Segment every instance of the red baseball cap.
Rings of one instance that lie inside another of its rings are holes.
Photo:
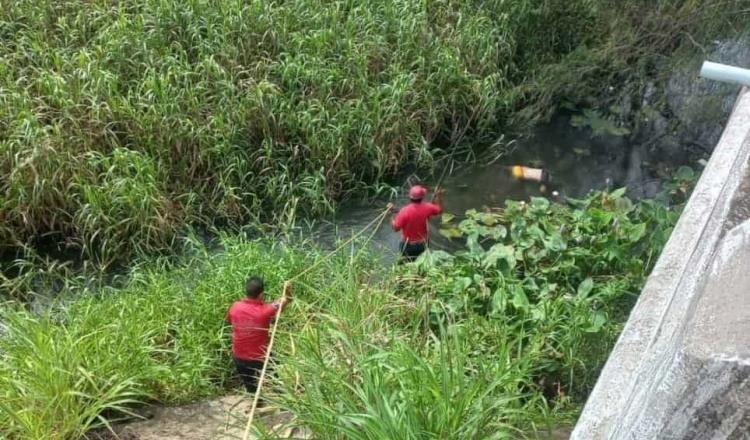
[[[409,193],[409,198],[415,200],[419,200],[423,198],[427,192],[427,189],[423,186],[419,185],[415,185],[410,188]]]

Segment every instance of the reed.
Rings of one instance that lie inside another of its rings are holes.
[[[383,184],[406,165],[430,167],[438,155],[491,143],[514,122],[527,124],[552,113],[564,99],[578,103],[600,95],[603,82],[614,87],[648,73],[649,60],[666,58],[677,49],[714,36],[719,25],[743,19],[741,0],[626,2],[607,0],[473,0],[421,2],[410,0],[276,2],[140,0],[127,2],[63,0],[8,0],[0,10],[0,249],[36,244],[39,237],[105,265],[143,251],[169,251],[185,225],[219,225],[253,223],[285,224],[296,216],[331,212],[336,201],[351,195],[388,189]]]

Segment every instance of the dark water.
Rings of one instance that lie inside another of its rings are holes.
[[[460,215],[470,208],[501,207],[505,200],[527,200],[535,195],[561,200],[565,197],[581,197],[593,189],[613,188],[627,186],[631,197],[651,197],[660,191],[660,184],[655,172],[656,165],[645,148],[629,144],[624,138],[611,136],[592,137],[588,131],[572,128],[565,118],[559,118],[552,123],[538,128],[532,136],[516,143],[511,153],[496,159],[500,153],[489,151],[471,164],[465,164],[455,169],[443,179],[445,212]],[[366,205],[352,204],[341,206],[337,215],[332,219],[318,223],[314,228],[317,240],[329,246],[336,238],[348,237],[366,225],[383,210],[388,200],[377,200]],[[551,173],[551,183],[542,188],[536,183],[518,181],[511,177],[509,166],[517,164],[543,168]],[[386,259],[391,259],[397,250],[399,235],[391,230],[389,218],[374,235],[370,247],[384,253]],[[431,247],[441,249],[452,248],[456,245],[438,234],[439,219],[435,218],[431,222]],[[407,202],[405,193],[409,185],[405,181],[397,200],[393,200],[397,208]],[[432,187],[440,177],[425,177],[421,182]],[[560,194],[554,198],[553,190]]]

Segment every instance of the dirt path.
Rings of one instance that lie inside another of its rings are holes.
[[[152,415],[148,419],[115,426],[115,437],[108,433],[88,436],[92,440],[242,440],[252,400],[246,395],[228,395],[219,398],[176,407],[153,407],[150,411]],[[295,428],[292,423],[292,414],[273,408],[260,408],[256,416],[266,429],[274,433],[280,438],[311,439],[311,433],[303,428]],[[546,440],[564,440],[570,437],[571,428],[559,428],[549,432],[540,432],[536,438]]]
[[[228,395],[217,399],[199,402],[187,405],[172,407],[155,407],[152,412],[153,416],[148,419],[119,426],[114,429],[118,439],[125,440],[209,440],[242,439],[247,418],[252,402],[246,395]],[[309,438],[308,434],[301,429],[290,426],[292,419],[291,414],[282,412],[274,408],[260,408],[257,414],[266,429],[272,430],[282,438]]]

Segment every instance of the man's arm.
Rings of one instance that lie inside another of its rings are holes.
[[[402,214],[403,210],[398,212],[391,222],[392,227],[394,231],[399,231],[403,228],[404,224],[404,218]]]
[[[278,298],[272,302],[264,305],[263,310],[263,319],[268,323],[272,322],[273,319],[276,318],[283,308],[285,304],[283,298]]]
[[[271,304],[274,308],[276,311],[280,311],[291,301],[291,297],[282,296],[282,297],[278,299],[273,301]]]
[[[272,302],[270,305],[272,309],[269,313],[269,319],[274,317],[278,313],[291,301],[292,297],[292,288],[290,282],[285,282],[283,288],[282,292],[282,296],[278,299]]]

